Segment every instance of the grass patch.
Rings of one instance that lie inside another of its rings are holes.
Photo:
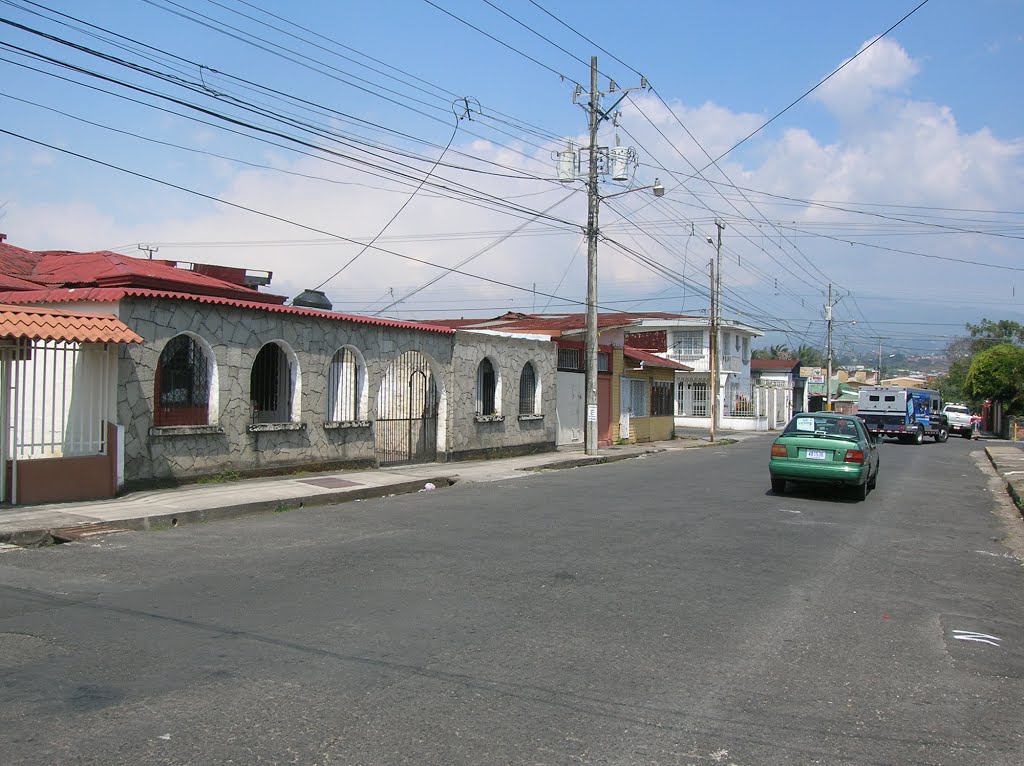
[[[233,470],[225,470],[215,474],[197,479],[195,483],[202,484],[218,484],[238,481],[242,478],[240,474]]]

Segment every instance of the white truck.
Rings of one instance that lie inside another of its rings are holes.
[[[948,419],[942,411],[942,395],[936,390],[911,387],[887,386],[866,386],[860,389],[857,414],[864,422],[868,430],[877,437],[888,437],[895,438],[904,443],[922,444],[925,436],[931,436],[937,443],[945,442],[948,437]]]
[[[973,426],[971,413],[968,407],[962,404],[947,404],[943,410],[943,414],[947,415],[949,432],[961,435],[963,437],[968,439],[972,438]]]

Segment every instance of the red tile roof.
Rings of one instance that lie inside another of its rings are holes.
[[[624,357],[638,362],[642,362],[644,366],[679,370],[686,371],[692,371],[693,368],[639,349],[627,346],[623,348]]]
[[[43,340],[73,342],[135,343],[144,340],[113,315],[75,313],[58,310],[0,304],[0,337],[18,339]]]
[[[210,269],[201,265],[185,264],[199,269],[181,267],[177,261],[143,259],[105,251],[81,253],[66,251],[33,251],[0,242],[0,274],[4,275],[0,285],[6,290],[35,289],[49,287],[128,287],[158,289],[219,296],[265,303],[283,304],[286,297],[263,293],[244,285],[199,272]],[[220,273],[238,272],[244,276],[244,270],[220,269]]]
[[[181,268],[176,261],[142,259],[105,251],[82,253],[63,251],[30,251],[0,241],[0,301],[12,304],[78,302],[82,301],[115,302],[127,297],[142,297],[191,301],[301,316],[313,316],[373,325],[446,334],[455,333],[451,327],[319,311],[314,309],[284,306],[285,297],[269,294],[204,272],[243,277],[246,270],[200,264],[187,264],[195,268]]]
[[[116,302],[126,298],[150,298],[192,301],[201,303],[300,316],[321,318],[402,329],[407,329],[444,334],[455,334],[455,329],[436,325],[330,312],[306,308],[263,303],[215,296],[147,289],[112,287],[87,287],[83,288],[57,288],[40,290],[0,292],[0,302],[15,304],[24,303],[111,302]]]

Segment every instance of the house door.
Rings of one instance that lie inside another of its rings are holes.
[[[382,466],[401,464],[434,462],[437,458],[438,395],[428,359],[420,352],[410,351],[405,353],[389,367],[383,378],[378,396],[378,415],[375,426],[375,452],[378,463]]]
[[[581,373],[559,371],[557,375],[556,417],[558,422],[557,441],[557,446],[584,445],[584,380],[585,376]]]

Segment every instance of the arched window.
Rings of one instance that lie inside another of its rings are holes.
[[[250,377],[250,394],[252,410],[252,422],[257,424],[290,422],[299,420],[298,404],[299,384],[297,359],[278,342],[269,342],[262,347],[254,360]]]
[[[364,405],[362,400],[365,387],[365,368],[357,354],[352,348],[344,347],[337,351],[331,362],[328,375],[327,420],[333,422],[354,421],[363,419]]]
[[[489,359],[485,358],[478,367],[477,376],[476,415],[493,415],[498,414],[496,406],[497,376],[493,365]]]
[[[527,362],[522,371],[520,380],[519,405],[519,415],[533,415],[537,413],[537,382],[535,369],[532,363]]]
[[[210,425],[211,382],[216,377],[212,358],[197,338],[187,334],[180,334],[170,339],[160,354],[157,366],[154,385],[154,427],[171,426]]]

